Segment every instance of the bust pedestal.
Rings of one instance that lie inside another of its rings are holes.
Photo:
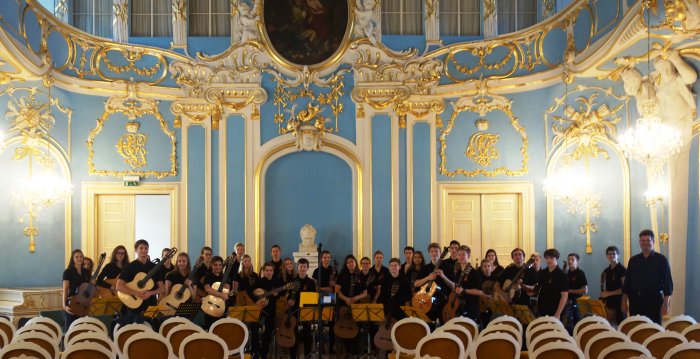
[[[293,253],[295,264],[299,259],[304,258],[309,261],[309,267],[308,272],[310,277],[316,268],[318,268],[318,252],[314,251],[298,251]]]

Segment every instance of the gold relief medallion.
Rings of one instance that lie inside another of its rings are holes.
[[[119,155],[123,158],[125,163],[129,165],[134,169],[141,168],[147,164],[147,154],[146,145],[148,138],[147,134],[135,133],[128,133],[121,136],[116,145]]]
[[[499,139],[499,134],[483,133],[478,132],[473,134],[469,139],[469,143],[466,149],[465,155],[483,167],[489,166],[492,161],[499,158],[499,152],[496,146]]]

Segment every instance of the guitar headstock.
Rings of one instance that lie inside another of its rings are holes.
[[[194,267],[193,267],[192,271],[195,271],[201,267],[201,266],[204,262],[204,260],[202,256],[200,256],[195,263]]]
[[[443,259],[449,252],[449,247],[444,247],[442,252],[440,256],[440,259]]]
[[[526,268],[532,268],[533,264],[534,266],[535,258],[536,258],[534,254],[528,259],[528,260],[525,264]]]
[[[338,264],[337,260],[333,260],[333,264],[332,271],[335,275],[338,271]]]
[[[175,247],[173,247],[165,254],[161,260],[161,261],[170,260],[177,252],[177,248]]]
[[[104,261],[106,257],[106,253],[104,252],[101,254],[100,254],[98,262],[98,266],[100,266]]]
[[[285,289],[290,291],[295,292],[299,290],[299,283],[298,281],[295,281],[285,284]]]

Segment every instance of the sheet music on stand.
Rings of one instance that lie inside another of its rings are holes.
[[[495,300],[493,301],[494,307],[493,312],[498,313],[505,315],[511,316],[515,316],[513,309],[507,302],[499,300]]]
[[[384,322],[384,308],[383,304],[365,303],[367,304],[352,304],[351,307],[353,318],[357,322]]]
[[[529,307],[525,305],[521,305],[513,304],[512,307],[516,318],[525,326],[531,323],[535,319],[533,314]]]
[[[300,298],[299,321],[310,322],[314,322],[318,321],[318,292],[300,292]],[[327,303],[323,303],[322,314],[322,321],[332,321],[334,317],[334,309],[333,302],[332,300]]]
[[[156,306],[150,306],[144,311],[143,316],[149,318],[155,318],[159,316],[160,314],[159,308],[156,304]]]
[[[258,322],[260,317],[261,312],[261,308],[255,305],[250,306],[238,306],[230,307],[229,310],[228,316],[232,318],[238,319],[245,323],[251,323]]]
[[[606,313],[605,304],[600,300],[595,300],[589,297],[586,296],[579,298],[577,300],[578,307],[582,317],[594,315],[600,316],[606,318]]]
[[[113,297],[109,298],[96,298],[92,300],[90,309],[89,316],[112,315],[118,314],[121,310],[123,305],[118,297]]]
[[[197,314],[201,308],[201,304],[197,303],[181,303],[176,310],[174,316],[184,317],[189,319],[193,319]]]
[[[426,322],[431,323],[432,321],[427,315],[414,307],[410,306],[401,306],[401,308],[405,313],[408,317],[416,317]]]

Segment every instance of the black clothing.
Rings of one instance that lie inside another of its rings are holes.
[[[588,285],[587,279],[584,272],[579,268],[575,270],[569,270],[567,274],[568,285],[570,290],[581,289]],[[584,294],[569,294],[569,300],[576,304],[576,299],[580,298]]]
[[[247,292],[255,283],[260,277],[254,272],[249,275],[250,276],[244,277],[240,274],[242,273],[237,273],[233,276],[233,280],[238,283],[237,289],[238,293]]]
[[[98,276],[97,279],[96,285],[105,288],[111,288],[110,284],[104,281],[106,279],[114,279],[118,277],[122,269],[117,266],[115,262],[110,262],[104,266],[102,270]]]
[[[209,267],[207,265],[203,263],[197,270],[194,279],[194,283],[200,288],[205,288],[203,287],[204,283],[204,280],[207,275],[209,271]]]
[[[341,288],[340,292],[347,297],[352,297],[356,296],[360,294],[367,289],[366,287],[366,283],[361,280],[360,273],[362,273],[358,270],[356,270],[352,273],[345,271],[341,272],[337,278],[336,285],[339,285]],[[340,300],[336,301],[342,306],[346,305],[344,301]]]
[[[543,316],[547,315],[552,316],[556,313],[561,297],[561,292],[568,292],[569,289],[566,274],[557,266],[552,272],[547,268],[540,270],[538,274],[538,283],[540,286],[540,290],[538,298],[538,305],[539,315]]]
[[[157,265],[149,261],[142,263],[137,259],[124,266],[119,276],[119,279],[127,283],[132,281],[138,273],[148,273]],[[152,296],[144,300],[142,305],[138,308],[134,309],[134,312],[143,312],[149,306],[153,306],[157,305],[157,299],[155,295]],[[154,288],[144,288],[148,290],[153,290],[157,289],[157,283],[163,281],[160,271],[154,274],[152,278],[154,284]]]
[[[69,298],[75,295],[80,285],[86,282],[90,282],[90,276],[87,270],[82,268],[79,274],[77,270],[74,266],[72,266],[63,271],[62,281],[69,281],[69,289],[67,297]],[[68,305],[68,302],[63,304]]]
[[[171,262],[171,266],[168,268],[167,269],[165,265],[161,266],[161,267],[158,274],[159,274],[160,278],[164,281],[167,274],[172,271],[175,267],[174,267]]]
[[[460,271],[458,263],[456,259],[452,259],[448,257],[441,262],[440,269],[442,269],[448,277],[449,278],[453,279],[457,278],[458,272]]]
[[[270,263],[272,263],[274,267],[273,277],[275,277],[279,278],[283,269],[283,263],[284,263],[282,259],[278,260],[280,261],[275,261],[271,260]]]
[[[503,273],[504,269],[504,267],[499,264],[493,269],[492,274],[496,277],[498,278]]]
[[[511,280],[512,282],[522,267],[518,267],[514,264],[509,264],[500,275],[498,281],[499,284],[504,291],[506,290],[504,284],[506,280]],[[513,304],[524,305],[528,306],[530,303],[530,298],[524,291],[520,291],[520,295],[513,300]],[[523,275],[523,283],[527,284],[525,276],[527,269]]]
[[[294,280],[299,283],[298,290],[290,293],[290,298],[294,301],[293,308],[296,312],[299,308],[301,292],[317,292],[315,281],[308,276],[301,278],[297,275]],[[309,323],[302,323],[301,328],[297,332],[297,337],[296,335],[297,343],[300,341],[304,344],[304,352],[306,356],[312,349],[312,335]],[[289,349],[291,359],[297,358],[296,344],[294,347]]]
[[[176,271],[166,274],[165,279],[166,281],[170,281],[171,282],[171,286],[173,286],[177,284],[184,284],[184,283],[187,278],[180,273],[180,271]]]
[[[370,299],[373,299],[377,293],[378,287],[383,282],[386,277],[390,276],[390,273],[387,267],[383,266],[377,271],[375,266],[372,266],[369,270],[365,283],[368,291],[368,295]]]
[[[315,269],[312,275],[312,279],[313,277],[317,282],[318,284],[319,271],[321,275],[321,282],[319,286],[322,288],[325,287],[329,287],[329,283],[331,275],[333,271],[333,267],[329,263],[329,266],[324,268],[322,265]]]
[[[219,290],[213,287],[213,283],[220,282],[223,278],[223,272],[217,275],[212,272],[208,272],[204,280],[204,285],[209,285],[212,289]],[[204,312],[205,325],[205,329],[208,330],[215,321],[222,317],[215,317],[211,316]],[[225,308],[223,316],[228,316],[228,308]],[[223,282],[221,285],[224,286]],[[223,289],[220,291],[223,292]]]
[[[408,279],[400,272],[398,277],[394,277],[389,274],[388,276],[384,277],[381,283],[381,289],[377,303],[383,303],[385,316],[391,315],[397,321],[406,317],[405,312],[399,307],[406,305],[406,302],[411,300],[412,296],[411,285]]]
[[[465,290],[460,294],[461,308],[460,312],[464,316],[468,317],[476,322],[479,322],[480,304],[479,296],[468,294]],[[481,275],[479,275],[480,271],[468,264],[464,271],[464,275],[461,274],[463,270],[461,267],[458,276],[461,276],[461,281],[457,278],[458,283],[455,284],[465,289],[474,289],[481,290]]]
[[[424,266],[420,268],[422,269],[416,269],[416,267],[411,267],[406,274],[406,276],[410,283],[412,292],[416,292],[419,288],[415,288],[414,284],[416,280],[422,279],[423,278],[428,275],[430,273],[426,273],[425,266]]]
[[[613,269],[609,265],[601,274],[601,287],[603,291],[614,291],[622,288],[622,282],[626,275],[626,268],[619,262]],[[622,311],[621,305],[622,301],[622,294],[609,296],[603,299],[606,307],[613,310],[615,314],[615,324],[619,324],[623,320],[625,315]]]
[[[230,286],[232,289],[233,287],[233,283],[235,274],[239,272],[240,266],[241,265],[239,260],[237,260],[232,263],[233,264],[229,263],[226,265],[231,265],[233,266],[228,277],[227,282]]]
[[[213,288],[213,284],[217,282],[221,282],[223,278],[223,273],[215,274],[213,272],[209,272],[204,279],[204,284],[206,285],[208,284],[212,289],[219,290],[215,288]]]
[[[269,352],[269,347],[272,340],[272,335],[275,328],[276,304],[277,295],[268,296],[268,303],[263,309],[261,313],[264,323],[263,340],[260,349],[261,357],[266,359]],[[280,286],[279,279],[273,276],[272,280],[265,277],[262,277],[253,284],[247,291],[249,296],[256,301],[261,298],[256,297],[253,293],[255,289],[262,289],[265,291],[269,291]],[[254,338],[253,345],[254,345],[258,342]]]
[[[663,301],[663,297],[672,295],[673,289],[673,283],[669,263],[666,257],[661,254],[652,251],[646,259],[642,253],[636,255],[629,259],[625,280],[622,289],[623,293],[628,295],[629,303],[630,315],[644,315],[648,317],[658,324],[661,324],[661,316],[660,312]]]
[[[435,283],[437,284],[438,289],[433,296],[433,304],[429,312],[426,313],[429,318],[434,321],[441,315],[442,311],[450,292],[450,288],[446,285],[441,277],[436,275]],[[418,279],[424,278],[434,272],[435,264],[431,262],[424,267],[424,276]],[[452,270],[447,270],[443,269],[443,272],[448,279],[453,280],[455,279],[451,275],[455,272]],[[444,268],[442,264],[440,268]]]

